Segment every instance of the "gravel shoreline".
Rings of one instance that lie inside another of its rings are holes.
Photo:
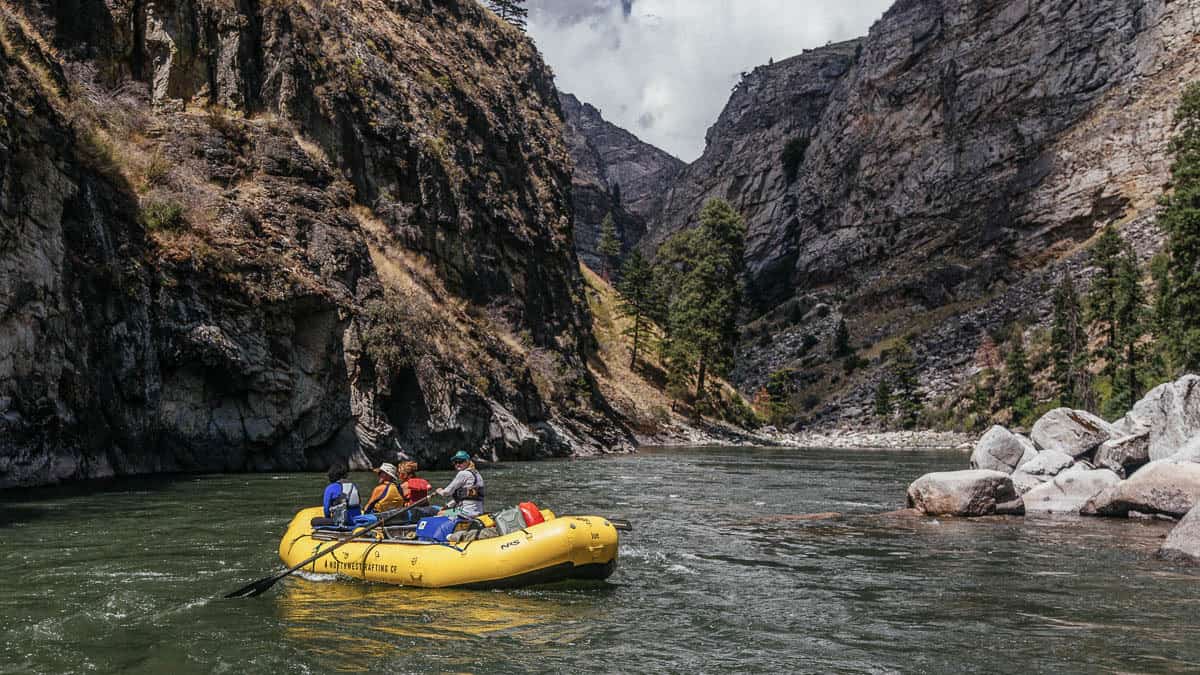
[[[977,435],[952,432],[928,431],[907,431],[887,432],[841,429],[789,433],[767,428],[751,432],[724,425],[706,425],[700,427],[677,425],[663,433],[637,437],[640,447],[716,446],[731,447],[758,447],[825,448],[855,450],[956,450],[969,453],[978,439]]]

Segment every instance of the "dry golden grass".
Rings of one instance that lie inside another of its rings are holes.
[[[580,268],[586,287],[585,291],[592,318],[592,328],[600,347],[597,357],[589,365],[604,395],[617,411],[626,417],[637,433],[648,434],[660,433],[671,421],[682,422],[684,417],[672,413],[674,401],[666,394],[662,380],[663,367],[654,348],[639,351],[639,367],[636,371],[631,368],[632,338],[624,334],[633,322],[620,312],[618,294],[611,285],[581,262]],[[721,396],[730,400],[739,400],[742,396],[728,383],[720,380],[718,387]],[[656,326],[651,326],[656,336],[661,336],[661,330]]]

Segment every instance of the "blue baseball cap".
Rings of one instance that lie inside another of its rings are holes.
[[[470,455],[465,451],[461,450],[452,455],[452,462],[468,462],[471,460]]]

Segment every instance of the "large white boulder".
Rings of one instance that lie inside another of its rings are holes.
[[[1200,435],[1200,375],[1187,375],[1174,382],[1161,385],[1152,390],[1136,404],[1120,423],[1132,431],[1149,431],[1149,456],[1151,460],[1165,459],[1175,454],[1194,438]]]
[[[1097,450],[1094,462],[1097,466],[1110,469],[1122,477],[1132,473],[1139,467],[1149,462],[1149,443],[1150,435],[1148,431],[1143,431],[1135,434],[1112,439],[1103,443]]]
[[[996,514],[999,505],[1001,511],[1009,509],[1018,498],[1009,475],[1003,472],[988,470],[967,470],[961,471],[932,473],[922,476],[908,488],[908,505],[928,515],[949,515],[970,517]]]
[[[1101,492],[1120,483],[1121,479],[1116,473],[1107,469],[1092,470],[1081,464],[1061,472],[1054,478],[1036,487],[1023,495],[1023,499],[1027,515],[1078,515],[1087,502]]]
[[[1193,508],[1173,529],[1159,552],[1160,556],[1167,559],[1195,564],[1200,564],[1200,508]]]
[[[1148,514],[1164,514],[1179,518],[1190,511],[1200,499],[1200,464],[1191,462],[1177,462],[1169,460],[1153,461],[1140,469],[1128,479],[1111,488],[1105,490],[1091,499],[1082,511],[1085,515],[1126,516],[1132,511]]]
[[[1189,462],[1200,463],[1200,436],[1197,436],[1187,443],[1179,450],[1168,458],[1170,462]]]
[[[971,457],[971,468],[998,471],[1010,474],[1019,466],[1037,457],[1037,450],[1029,439],[1011,432],[1002,426],[997,425],[989,429],[976,445]]]
[[[1011,476],[1017,493],[1023,495],[1032,489],[1050,480],[1073,465],[1076,461],[1071,456],[1061,452],[1049,450],[1037,454],[1035,458],[1021,465]]]
[[[1064,453],[1077,458],[1091,453],[1108,440],[1123,435],[1111,425],[1102,419],[1085,411],[1074,410],[1067,408],[1060,408],[1048,412],[1035,423],[1031,435],[1035,444],[1043,451],[1052,450]]]

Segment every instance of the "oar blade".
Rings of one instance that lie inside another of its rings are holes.
[[[263,593],[270,588],[281,578],[279,574],[257,580],[243,587],[222,596],[227,599],[234,598],[240,598],[255,597]]]
[[[261,595],[273,585],[275,584],[274,578],[269,577],[265,579],[260,579],[252,584],[246,585],[235,591],[227,593],[223,597],[232,598],[250,598]]]

